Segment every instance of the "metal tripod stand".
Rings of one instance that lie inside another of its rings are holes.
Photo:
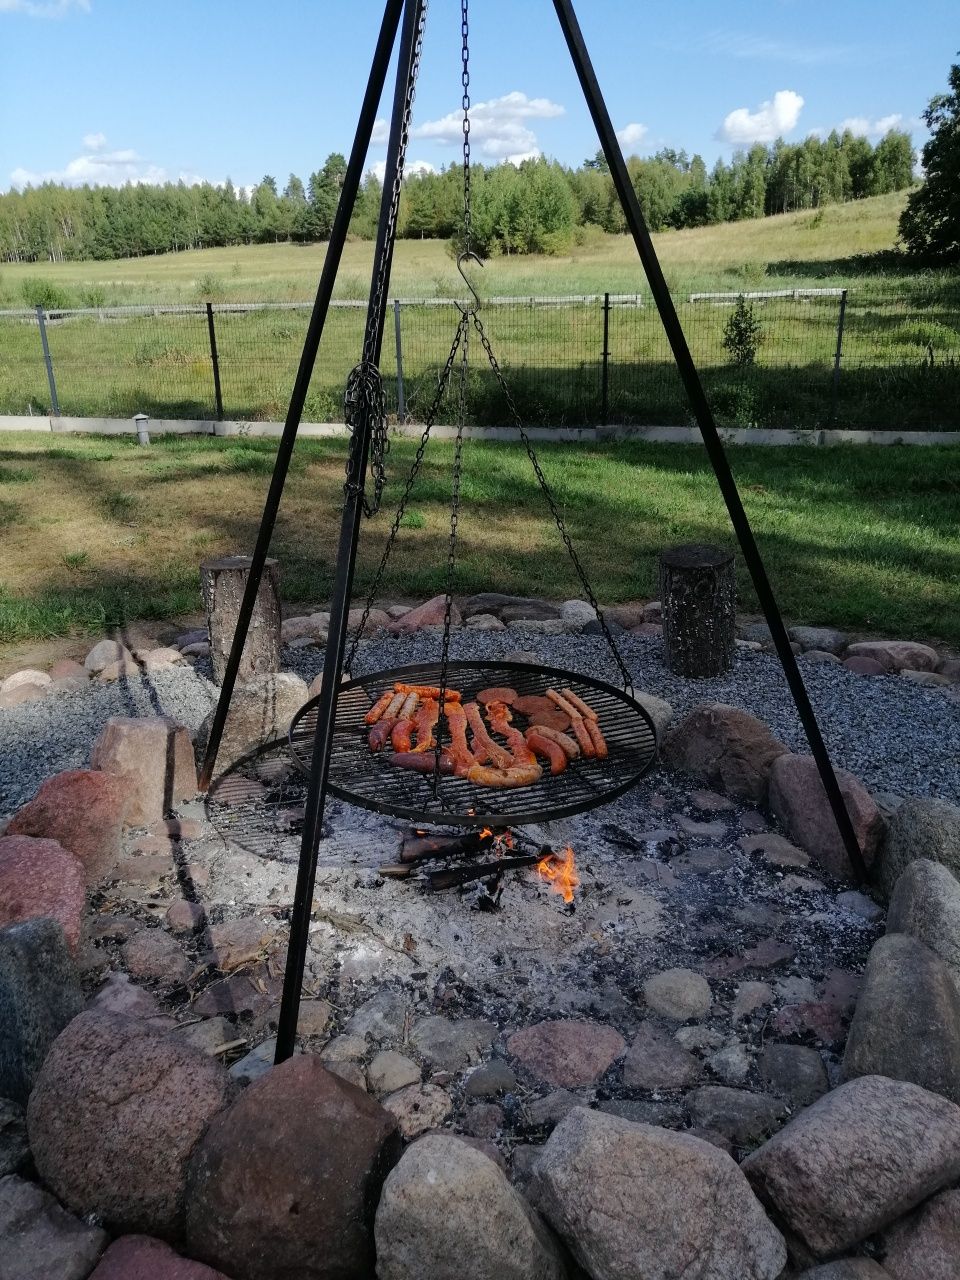
[[[399,32],[399,54],[364,352],[375,363],[379,359],[386,305],[383,268],[388,278],[395,230],[394,199],[400,180],[426,10],[425,0],[387,0],[329,244],[280,443],[200,779],[202,791],[209,787],[315,362],[392,52]],[[867,876],[862,854],[724,449],[650,237],[571,0],[552,1],[620,201],[745,560],[852,867],[860,880]],[[276,1062],[293,1054],[315,879],[317,853],[327,792],[331,742],[344,657],[358,540],[364,506],[364,483],[376,424],[371,413],[359,414],[350,440],[345,494],[312,761],[277,1040]]]

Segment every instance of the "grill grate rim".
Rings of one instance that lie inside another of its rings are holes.
[[[555,776],[546,771],[534,785],[514,789],[483,788],[461,778],[441,777],[437,796],[433,795],[433,776],[413,774],[390,765],[387,753],[370,753],[363,718],[380,693],[395,681],[433,685],[440,684],[441,663],[422,663],[366,674],[341,687],[330,755],[328,785],[332,795],[375,812],[426,822],[472,827],[504,827],[568,816],[609,802],[637,783],[654,762],[657,752],[656,731],[648,712],[623,691],[591,676],[527,663],[487,662],[450,662],[447,669],[447,686],[462,691],[465,702],[485,687],[507,684],[522,695],[543,694],[550,687],[568,687],[595,708],[609,749],[607,760],[574,760],[563,773]],[[319,698],[314,698],[300,709],[291,725],[289,738],[292,757],[301,772],[309,776]]]

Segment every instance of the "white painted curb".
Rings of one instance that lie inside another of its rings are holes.
[[[719,428],[723,442],[734,445],[827,447],[845,445],[957,446],[960,442],[960,431],[922,431],[737,428]],[[700,444],[700,428],[685,426],[532,427],[528,428],[531,438],[545,442],[571,442],[636,441],[666,444]],[[64,434],[88,434],[118,436],[137,434],[133,419],[24,416],[0,416],[0,431]],[[283,423],[194,420],[149,419],[146,427],[151,435],[212,435],[226,437],[277,438],[282,434]],[[519,441],[520,435],[514,427],[466,427],[465,437],[491,441]],[[310,438],[337,438],[348,434],[343,423],[304,423],[300,424],[299,435]],[[422,425],[409,423],[390,427],[393,435],[418,438],[422,433]],[[436,425],[431,432],[436,439],[454,438],[454,426]]]

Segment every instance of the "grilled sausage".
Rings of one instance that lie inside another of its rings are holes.
[[[394,696],[394,691],[386,691],[368,712],[365,717],[365,724],[372,725],[378,722],[383,716],[391,702]]]
[[[396,721],[392,719],[383,718],[372,726],[368,734],[368,742],[371,751],[375,753],[381,751],[386,745],[389,740]]]
[[[568,757],[560,745],[531,728],[527,730],[526,739],[532,751],[549,760],[551,774],[556,775],[564,771],[567,767]]]
[[[597,758],[603,759],[608,756],[608,748],[599,725],[595,720],[589,719],[585,719],[584,723],[593,744]]]
[[[596,721],[598,720],[597,713],[574,692],[568,689],[564,689],[561,694],[572,706],[582,714],[585,719]]]
[[[542,773],[540,766],[535,764],[514,766],[504,769],[489,768],[482,765],[474,765],[467,773],[467,780],[483,786],[505,788],[513,788],[530,785],[538,780]]]
[[[543,725],[538,724],[530,726],[527,731],[528,742],[530,734],[534,732],[558,745],[562,749],[569,759],[574,759],[580,756],[580,749],[576,742],[566,734]]]
[[[411,770],[425,774],[433,773],[435,769],[436,757],[434,752],[430,751],[418,752],[410,751],[408,752],[396,752],[388,757],[391,764],[397,767]],[[440,754],[440,774],[448,775],[453,773],[453,762],[449,752],[443,749]]]

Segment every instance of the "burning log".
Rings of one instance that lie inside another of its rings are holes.
[[[535,854],[500,859],[482,864],[450,868],[428,873],[425,878],[428,886],[433,892],[460,886],[474,881],[504,874],[508,871],[534,866],[545,858],[542,850]]]
[[[404,839],[400,854],[400,862],[417,862],[422,860],[450,856],[475,854],[491,847],[495,838],[493,831],[486,827],[481,832],[470,832],[457,836],[441,835],[434,836],[416,835]]]

